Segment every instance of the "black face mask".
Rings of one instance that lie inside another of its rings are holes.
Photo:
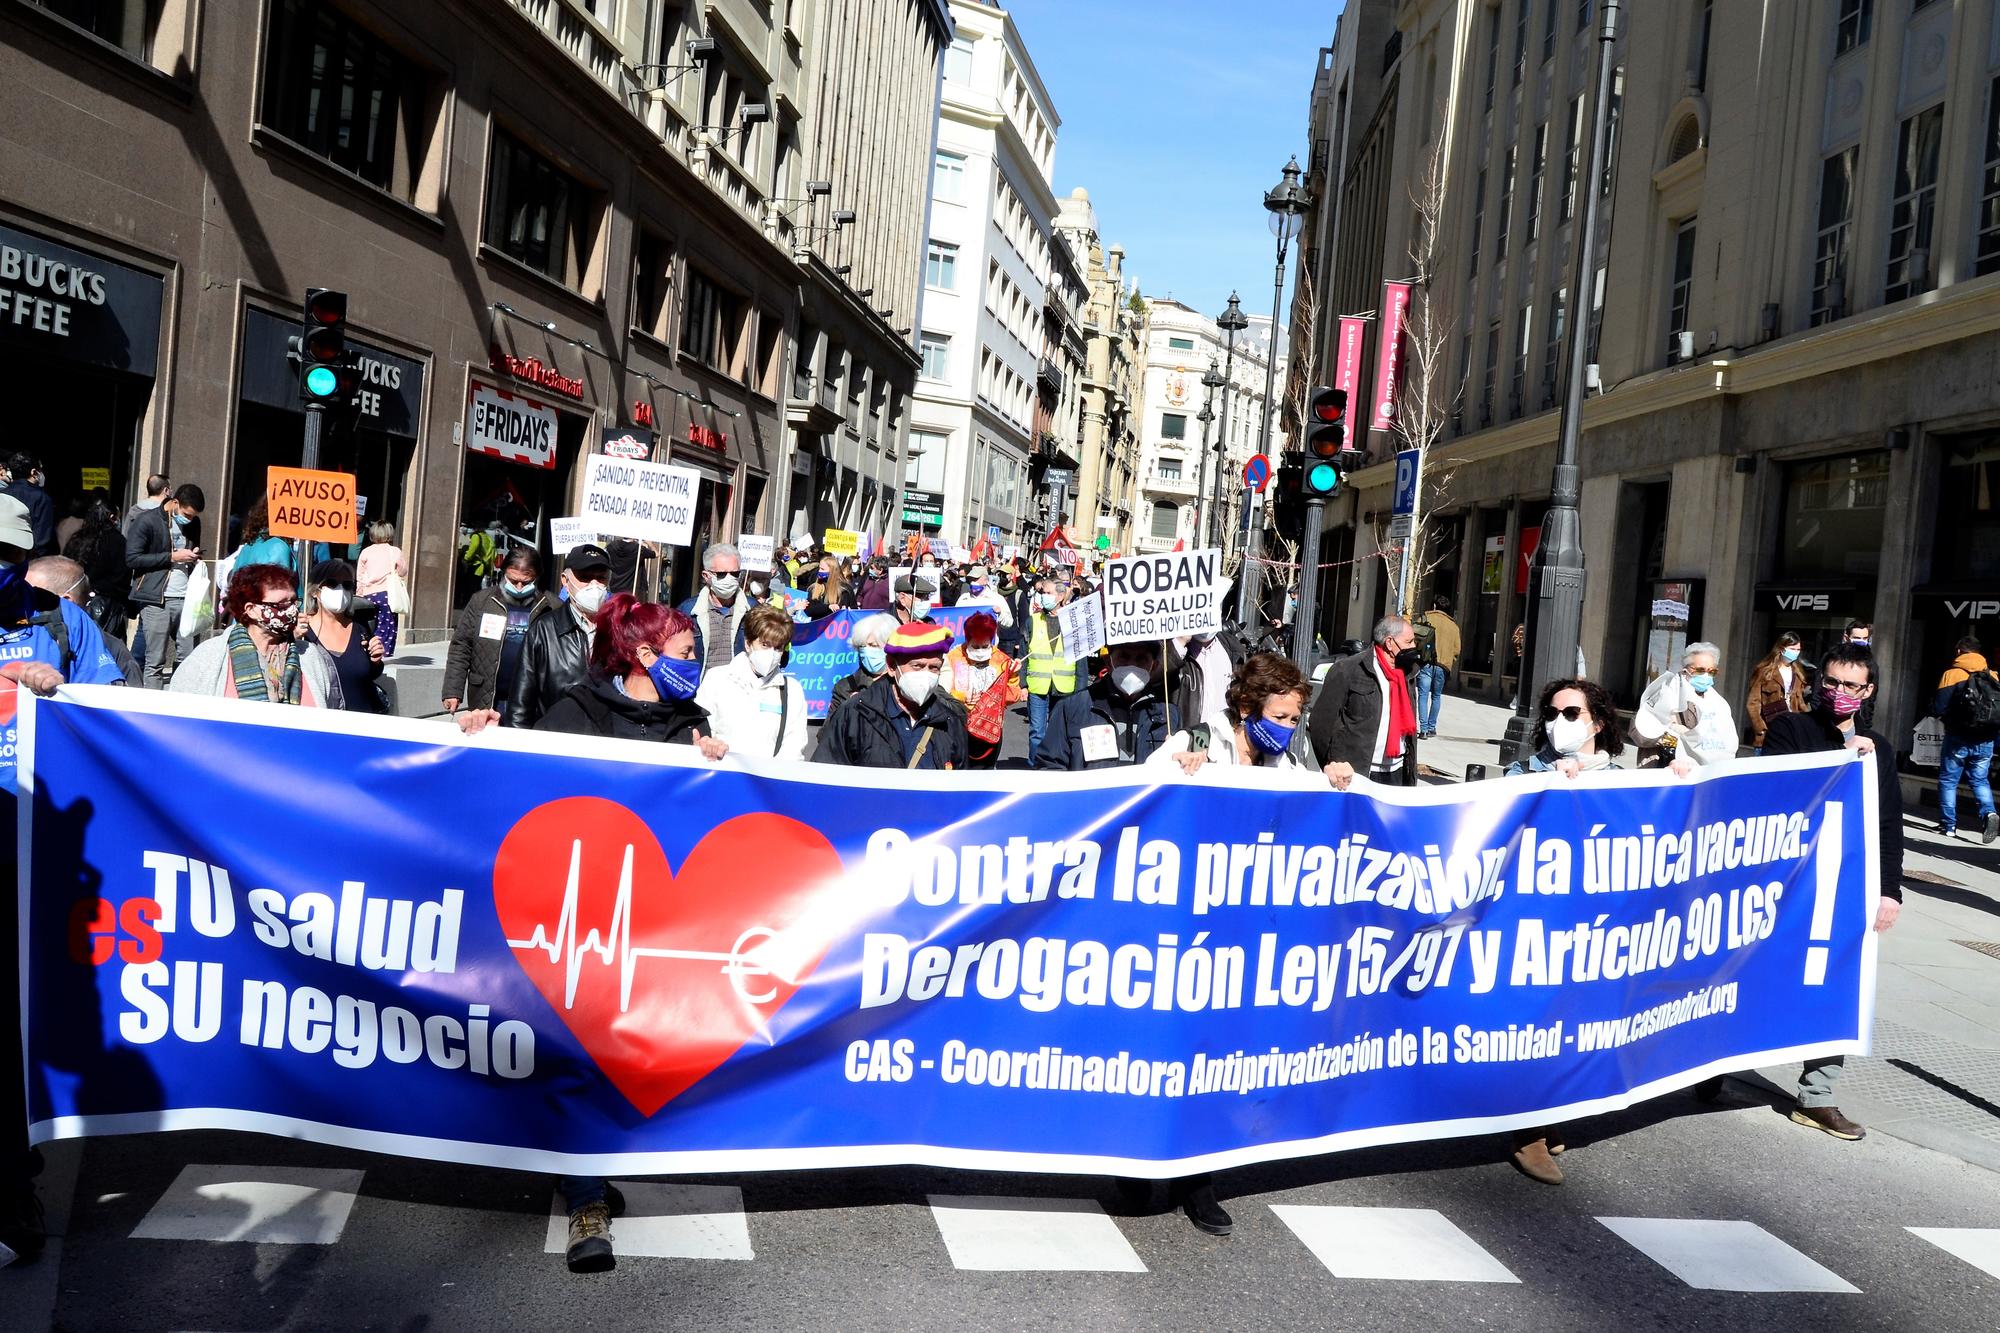
[[[1398,670],[1407,673],[1413,670],[1421,664],[1421,655],[1415,647],[1401,650],[1395,654],[1394,663]]]

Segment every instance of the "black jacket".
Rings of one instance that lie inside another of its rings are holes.
[[[1188,725],[1200,722],[1226,705],[1226,699],[1205,699],[1203,688],[1206,679],[1194,659],[1181,653],[1170,640],[1167,646],[1173,704],[1176,714]],[[1233,630],[1225,629],[1215,636],[1220,643],[1233,669],[1242,665],[1247,655],[1240,639]]]
[[[876,768],[902,769],[906,763],[893,717],[900,710],[894,677],[885,677],[855,693],[825,722],[813,762]],[[919,721],[933,732],[920,769],[965,769],[969,755],[964,713],[949,696],[937,691],[927,700]]]
[[[132,603],[143,605],[163,605],[173,563],[172,521],[161,506],[140,512],[126,531],[125,561],[135,578],[128,598]],[[183,538],[190,547],[199,546],[199,519],[192,519],[183,532]]]
[[[524,728],[536,728],[541,718],[575,687],[586,682],[590,639],[568,606],[560,604],[554,611],[531,624],[522,651],[506,719],[508,725]]]
[[[638,701],[624,694],[612,680],[582,682],[566,693],[533,725],[536,730],[618,739],[693,744],[697,727],[705,733],[708,714],[691,700]]]
[[[45,490],[24,479],[5,483],[3,492],[17,499],[26,507],[35,544],[31,551],[31,558],[57,553],[56,531],[57,521],[54,503]]]
[[[1376,742],[1385,702],[1375,668],[1375,651],[1372,646],[1367,651],[1338,659],[1330,666],[1309,714],[1308,733],[1320,765],[1344,761],[1363,777],[1370,774],[1374,766]],[[1403,739],[1402,785],[1416,784],[1417,743],[1413,734]]]
[[[479,631],[486,615],[497,615],[504,621],[511,610],[521,605],[495,588],[486,588],[477,593],[459,614],[446,657],[442,697],[459,699],[463,708],[478,710],[497,707],[496,692],[504,638],[483,638]],[[526,605],[530,615],[530,628],[560,606],[544,592],[538,592]],[[522,663],[526,661],[526,642],[522,649]]]
[[[1081,771],[1144,763],[1177,730],[1160,682],[1156,681],[1129,702],[1115,688],[1107,675],[1064,697],[1052,709],[1035,766],[1045,769]],[[1081,736],[1085,728],[1098,725],[1127,726],[1135,737],[1133,758],[1085,761]]]
[[[832,689],[827,716],[829,720],[840,706],[850,698],[873,685],[879,678],[858,667],[856,671],[836,682]]]
[[[1904,857],[1902,792],[1896,770],[1896,751],[1881,735],[1868,730],[1857,721],[1855,735],[1869,738],[1875,746],[1875,769],[1878,785],[1878,866],[1882,896],[1901,902]],[[1845,749],[1847,737],[1830,718],[1817,710],[1785,713],[1772,718],[1765,732],[1763,755],[1828,752]]]

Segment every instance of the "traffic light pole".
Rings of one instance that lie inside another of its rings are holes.
[[[1292,657],[1299,670],[1310,680],[1317,661],[1317,631],[1318,555],[1323,527],[1326,498],[1321,495],[1308,495],[1305,505],[1297,600],[1292,632]]]
[[[1588,324],[1586,297],[1594,281],[1598,229],[1603,197],[1601,178],[1608,149],[1610,97],[1623,0],[1606,0],[1602,3],[1594,126],[1583,177],[1584,206],[1577,262],[1570,289],[1569,308],[1573,313],[1566,331],[1567,376],[1550,504],[1530,571],[1530,599],[1526,608],[1524,651],[1513,716],[1509,721],[1502,747],[1502,763],[1511,763],[1532,752],[1536,705],[1544,682],[1573,675],[1579,650],[1586,571],[1581,544],[1579,466]]]
[[[307,406],[302,446],[302,468],[309,470],[317,469],[319,465],[322,432],[325,412],[317,406]],[[309,543],[301,539],[294,541],[294,554],[298,599],[303,613],[308,577]],[[246,540],[251,539],[255,534],[246,534]]]

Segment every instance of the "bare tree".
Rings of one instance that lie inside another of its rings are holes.
[[[1411,189],[1414,229],[1408,253],[1412,266],[1412,292],[1403,330],[1403,381],[1394,430],[1400,449],[1420,451],[1420,482],[1401,584],[1391,602],[1404,615],[1415,615],[1419,589],[1451,552],[1435,550],[1428,514],[1449,503],[1456,464],[1439,457],[1438,444],[1462,404],[1463,384],[1448,381],[1450,346],[1458,325],[1446,306],[1439,274],[1448,196],[1445,137],[1440,135]],[[1378,522],[1377,549],[1388,546],[1387,530]],[[1388,552],[1390,577],[1400,565]]]

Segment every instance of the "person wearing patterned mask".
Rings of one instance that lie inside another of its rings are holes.
[[[901,625],[890,635],[885,651],[889,674],[847,700],[823,727],[815,762],[850,766],[915,770],[953,770],[968,767],[968,743],[964,710],[938,686],[945,656],[952,643],[951,631],[939,625],[914,622]]]
[[[224,597],[224,617],[230,624],[226,632],[200,643],[180,664],[167,687],[172,692],[335,709],[345,708],[345,698],[333,659],[319,645],[299,639],[300,607],[291,572],[277,565],[257,564],[234,569]]]
[[[771,605],[754,606],[743,619],[743,636],[747,647],[721,669],[704,673],[695,701],[709,714],[714,734],[739,754],[804,761],[807,741],[806,703],[801,685],[785,671],[793,637],[793,623],[786,611]]]

